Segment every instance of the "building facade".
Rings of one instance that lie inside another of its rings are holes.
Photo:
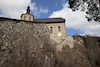
[[[34,16],[30,14],[30,7],[28,5],[26,13],[21,15],[21,20],[29,21],[33,21],[34,20]]]
[[[65,39],[66,35],[66,32],[65,23],[61,22],[63,23],[48,23],[46,24],[49,29],[51,38],[55,38],[59,40],[64,39]]]
[[[47,27],[50,32],[51,39],[55,39],[60,40],[65,39],[66,35],[66,30],[65,23],[65,19],[61,18],[54,18],[40,19],[34,19],[34,18],[30,13],[30,8],[28,5],[26,14],[22,14],[21,16],[21,20],[30,21],[34,21],[38,23],[45,23]],[[45,32],[44,31],[44,33],[45,33]]]

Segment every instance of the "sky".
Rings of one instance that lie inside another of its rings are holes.
[[[79,11],[81,10],[75,11],[73,12],[69,7],[68,9],[69,4],[68,6],[68,0],[0,0],[0,17],[5,17],[9,18],[20,19],[20,17],[22,13],[26,13],[27,6],[29,5],[31,8],[31,14],[36,18],[34,19],[50,18],[58,18],[60,17],[65,19],[66,20],[65,25],[66,23],[66,29],[67,35],[68,35],[72,36],[76,34],[81,35],[89,35],[96,36],[100,36],[100,23],[94,21],[88,22],[86,18],[84,17],[86,16],[85,12]]]

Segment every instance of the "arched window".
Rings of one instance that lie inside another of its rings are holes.
[[[53,29],[54,28],[50,27],[50,33],[53,33]]]
[[[58,26],[58,32],[62,31],[61,30],[60,26]]]
[[[24,16],[24,21],[26,18],[26,16]]]
[[[31,21],[31,15],[29,18],[29,21]]]

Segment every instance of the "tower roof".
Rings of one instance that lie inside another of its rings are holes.
[[[27,10],[26,14],[30,14],[30,6],[27,6]]]

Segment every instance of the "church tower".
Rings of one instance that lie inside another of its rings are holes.
[[[33,15],[30,14],[30,6],[28,6],[26,12],[26,13],[21,15],[21,20],[29,21],[33,21],[34,19]]]

